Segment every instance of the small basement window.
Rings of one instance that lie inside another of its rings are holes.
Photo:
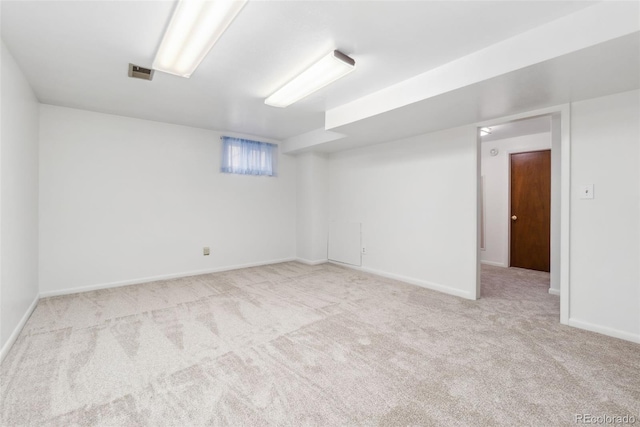
[[[277,156],[277,145],[268,143],[224,136],[222,139],[222,160],[221,171],[225,173],[231,173],[251,175],[257,175],[276,176]]]

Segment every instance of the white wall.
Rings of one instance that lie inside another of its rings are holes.
[[[362,240],[367,252],[362,258],[363,269],[470,299],[476,298],[477,264],[477,129],[473,126],[466,126],[365,148],[333,154],[329,163],[330,220],[362,223]]]
[[[510,186],[509,163],[510,153],[551,149],[551,136],[549,132],[522,136],[494,141],[485,142],[481,143],[481,173],[484,178],[484,216],[485,248],[481,252],[481,261],[487,264],[505,267],[509,267],[509,198]],[[498,156],[492,156],[488,153],[494,148],[499,150]]]
[[[327,261],[328,207],[328,158],[324,155],[316,153],[305,153],[297,156],[297,258],[303,262],[312,263],[320,263]]]
[[[206,130],[46,105],[40,107],[40,290],[45,295],[121,283],[131,283],[166,276],[178,275],[295,258],[296,242],[296,162],[294,157],[280,155],[278,178],[220,174],[220,133]],[[211,247],[211,256],[202,256],[204,246]]]
[[[2,41],[1,46],[1,107],[2,123],[0,137],[0,274],[0,345],[3,357],[18,333],[22,321],[26,319],[38,293],[38,102],[32,90],[15,61]]]
[[[570,324],[640,342],[640,187],[640,94],[637,90],[572,104],[571,119],[572,130],[571,165],[572,194],[571,199]],[[583,200],[578,197],[579,185],[594,184],[594,200]]]

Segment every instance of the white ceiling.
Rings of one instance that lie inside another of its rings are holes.
[[[311,150],[329,152],[338,151],[395,140],[445,129],[475,123],[577,101],[640,88],[640,33],[636,32],[606,42],[486,80],[397,108],[381,114],[371,116],[330,129],[346,137],[297,151]]]
[[[2,38],[22,68],[41,102],[121,115],[254,135],[279,140],[323,128],[325,111],[406,79],[525,31],[589,6],[593,2],[577,1],[491,1],[250,1],[189,80],[157,72],[152,82],[127,78],[128,62],[149,67],[175,4],[159,1],[5,1],[1,2]],[[357,70],[329,87],[285,109],[264,106],[264,98],[316,59],[335,47],[357,60]]]
[[[551,115],[545,115],[526,119],[518,120],[496,125],[490,127],[491,134],[481,136],[481,142],[484,143],[509,138],[541,133],[551,132]]]

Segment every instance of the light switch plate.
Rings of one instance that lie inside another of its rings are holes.
[[[579,188],[579,198],[582,199],[594,199],[594,186],[593,184],[590,184],[586,185],[581,185]]]
[[[203,255],[206,256],[210,255],[210,248],[208,247],[204,247],[203,250]]]

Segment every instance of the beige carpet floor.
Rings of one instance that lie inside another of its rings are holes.
[[[640,415],[640,345],[559,325],[559,298],[547,294],[549,275],[525,270],[483,267],[483,295],[479,301],[469,301],[333,265],[307,266],[294,262],[44,299],[39,304],[1,367],[1,425],[66,426],[146,426],[231,425],[235,426],[442,425],[537,425],[542,426],[575,425],[575,414]]]

